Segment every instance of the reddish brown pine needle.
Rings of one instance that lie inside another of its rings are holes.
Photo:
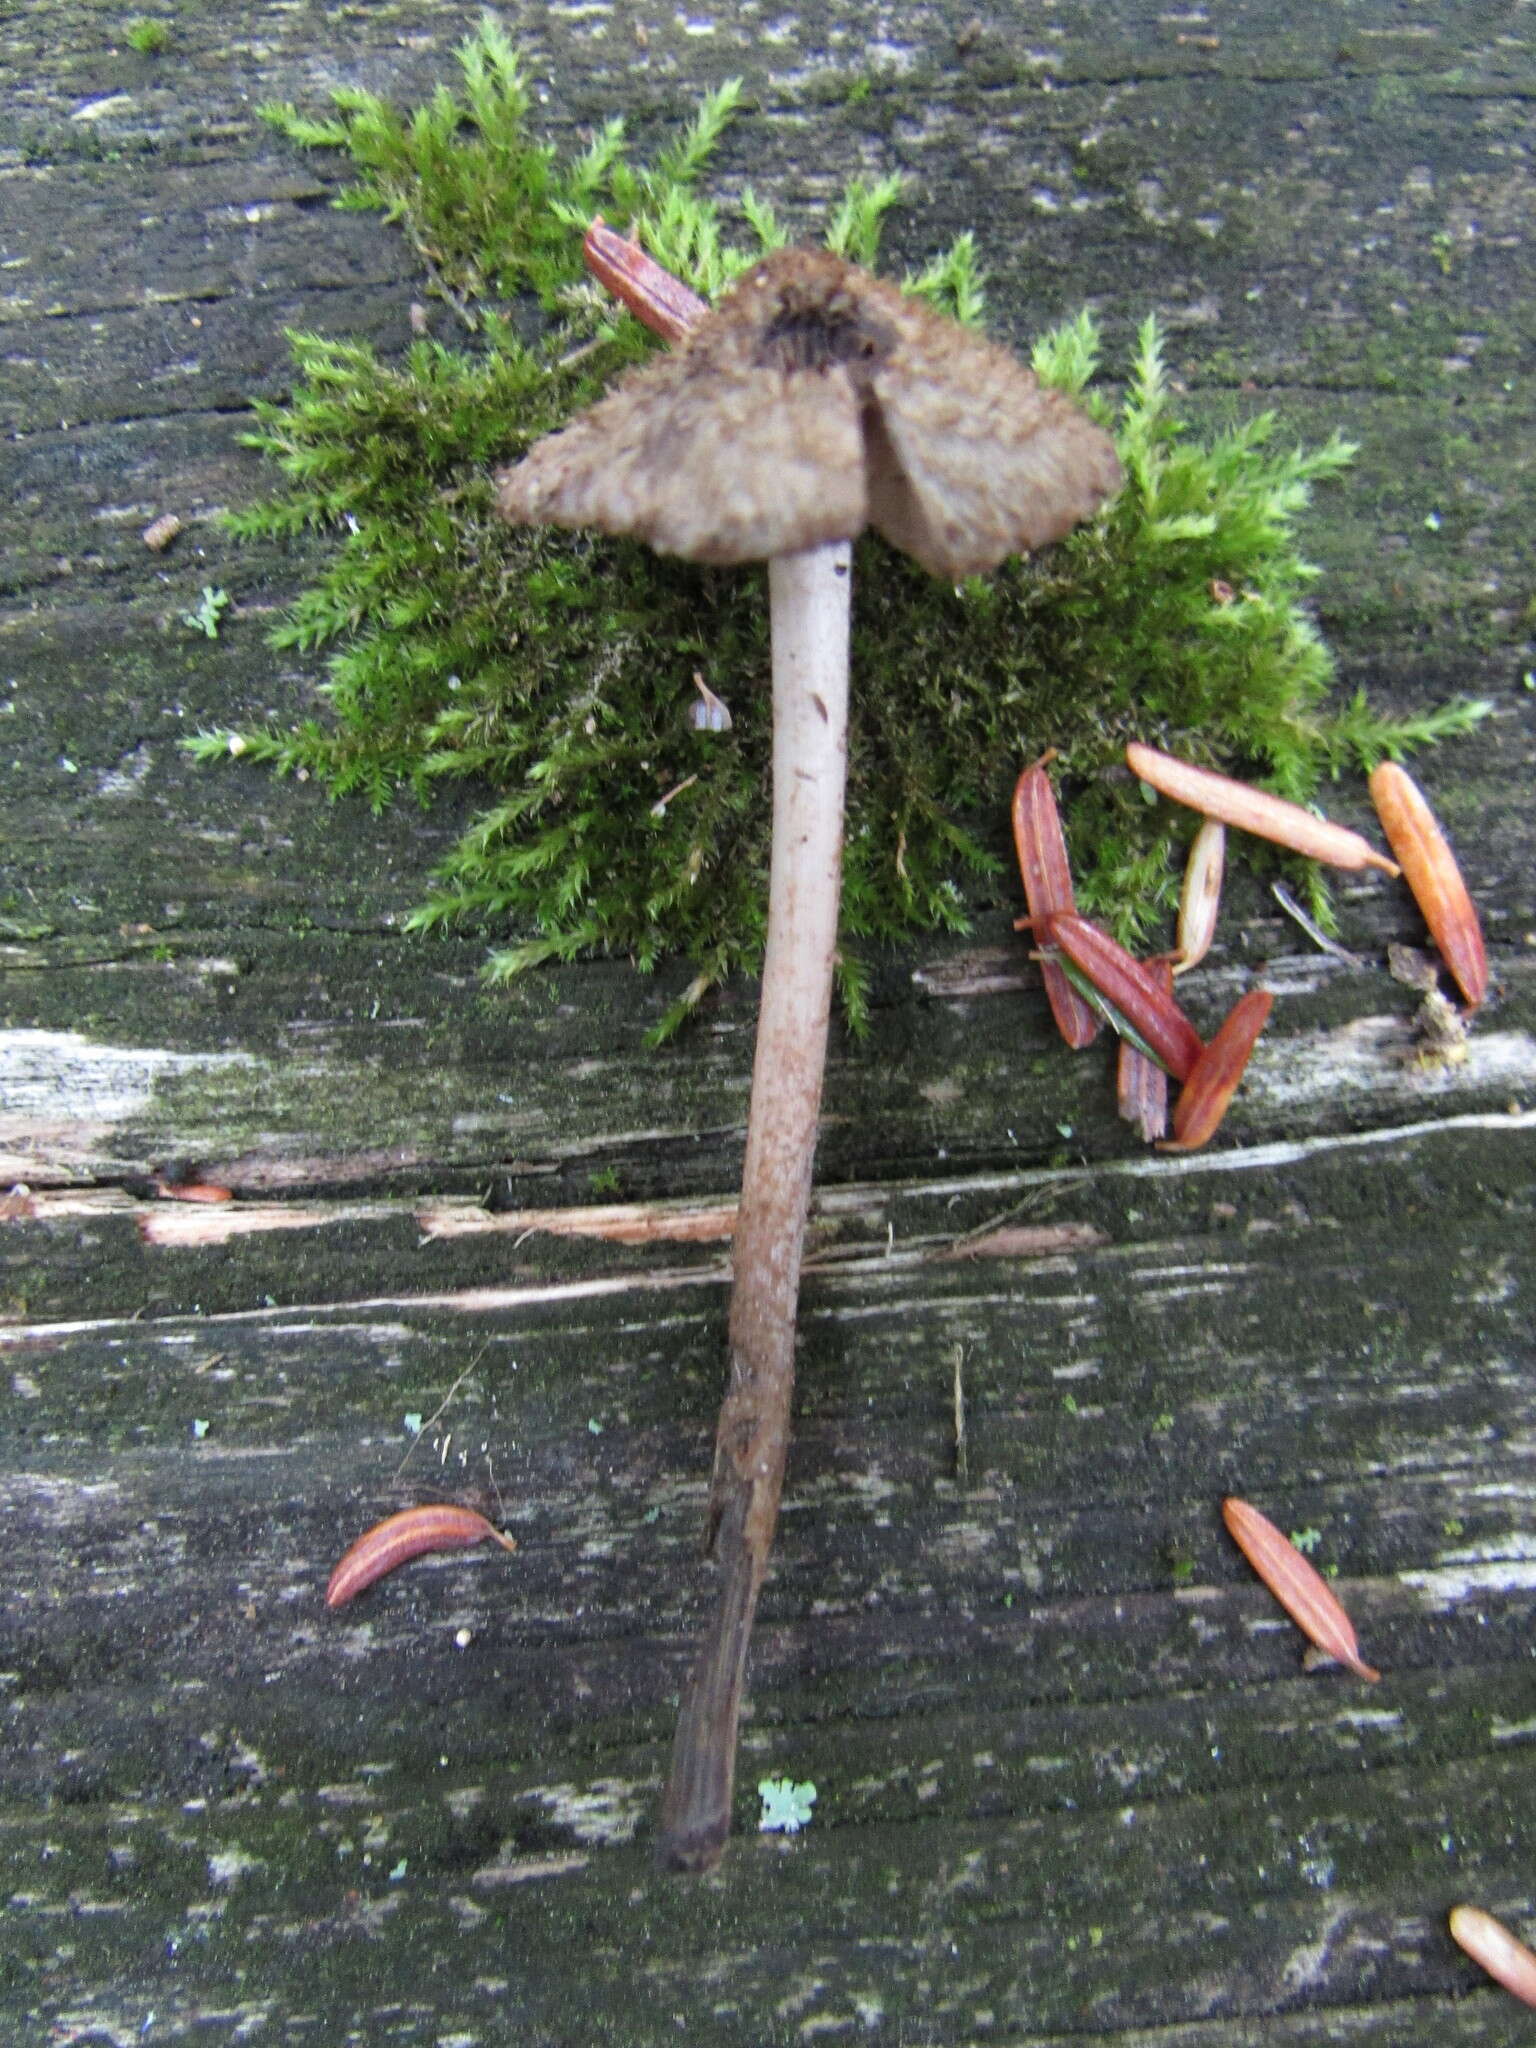
[[[1015,787],[1012,804],[1013,833],[1030,919],[1043,932],[1043,920],[1056,913],[1075,911],[1075,900],[1065,840],[1047,765],[1054,756],[1053,749],[1022,772]],[[1058,964],[1047,959],[1040,962],[1049,1003],[1062,1038],[1074,1051],[1088,1046],[1101,1028],[1096,1014],[1072,986]]]
[[[1166,988],[1157,970],[1135,958],[1097,925],[1078,915],[1063,912],[1045,919],[1041,936],[1046,946],[1055,946],[1146,1044],[1152,1053],[1181,1083],[1187,1079],[1203,1048],[1194,1026]]]
[[[1272,1008],[1273,996],[1266,990],[1250,990],[1242,996],[1201,1052],[1182,1089],[1173,1114],[1174,1135],[1162,1148],[1171,1151],[1192,1151],[1209,1142],[1224,1117]]]
[[[153,1184],[155,1191],[161,1198],[174,1201],[210,1205],[224,1204],[233,1201],[233,1191],[224,1185],[192,1181],[176,1181],[157,1177]]]
[[[1428,802],[1410,776],[1393,762],[1382,762],[1369,778],[1370,792],[1381,823],[1435,943],[1471,1008],[1476,1009],[1486,997],[1489,977],[1485,943],[1478,915],[1449,845]]]
[[[1536,1954],[1491,1914],[1478,1907],[1462,1904],[1452,1909],[1449,1918],[1450,1933],[1463,1950],[1499,1984],[1527,2006],[1536,2007]]]
[[[590,225],[583,242],[583,256],[590,273],[647,327],[669,343],[679,340],[708,309],[707,304],[651,257],[636,243],[613,231],[597,216]]]
[[[1126,760],[1133,773],[1162,794],[1226,824],[1266,838],[1323,863],[1349,870],[1372,866],[1395,876],[1399,869],[1357,833],[1323,819],[1301,806],[1210,770],[1180,760],[1137,742],[1126,746]]]
[[[404,1510],[373,1526],[348,1549],[333,1570],[327,1587],[326,1604],[330,1609],[341,1607],[395,1568],[421,1555],[446,1549],[472,1546],[491,1539],[510,1552],[517,1548],[516,1541],[475,1510],[446,1504],[430,1504]]]
[[[1262,1581],[1312,1643],[1366,1681],[1377,1682],[1382,1674],[1362,1660],[1355,1629],[1342,1605],[1320,1574],[1272,1522],[1243,1500],[1229,1496],[1221,1507],[1228,1531]]]
[[[1117,1072],[1117,1104],[1120,1117],[1132,1125],[1148,1143],[1162,1139],[1166,1133],[1168,1116],[1168,1076],[1166,1070],[1128,1039],[1122,1039],[1118,1049]],[[1171,962],[1165,959],[1148,965],[1158,976],[1167,994],[1172,995],[1174,970]]]

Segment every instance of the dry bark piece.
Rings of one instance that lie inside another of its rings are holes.
[[[1198,1033],[1152,966],[1139,961],[1108,934],[1083,916],[1064,912],[1047,918],[1041,936],[1048,947],[1053,947],[1106,1002],[1114,1027],[1142,1041],[1149,1054],[1181,1083],[1187,1079],[1202,1049]]]
[[[1106,1232],[1087,1222],[1037,1225],[1006,1225],[987,1227],[928,1254],[935,1262],[944,1263],[984,1258],[1040,1259],[1100,1248],[1110,1242]]]
[[[1449,1929],[1457,1944],[1499,1984],[1527,2006],[1536,2007],[1536,1953],[1516,1937],[1495,1916],[1476,1906],[1461,1904],[1450,1910]]]
[[[167,549],[183,528],[183,522],[180,517],[172,513],[166,513],[159,516],[143,529],[140,537],[143,545],[151,551],[159,553]]]
[[[1058,913],[1075,911],[1076,906],[1065,840],[1047,765],[1054,756],[1052,749],[1021,773],[1015,786],[1011,809],[1014,840],[1031,923]],[[1075,1051],[1093,1043],[1101,1026],[1098,1017],[1072,986],[1057,962],[1041,960],[1042,975],[1053,1016],[1063,1039]]]
[[[1200,1148],[1209,1141],[1222,1121],[1270,1013],[1273,997],[1269,991],[1254,989],[1241,997],[1202,1051],[1183,1086],[1173,1113],[1174,1136],[1164,1144],[1163,1150],[1185,1152]]]
[[[1045,388],[1006,351],[827,251],[786,249],[769,254],[685,334],[678,349],[631,370],[605,397],[499,479],[501,510],[516,522],[587,526],[640,537],[662,552],[720,564],[760,561],[857,535],[870,525],[936,575],[952,579],[992,569],[1007,555],[1044,546],[1093,513],[1121,479],[1112,442],[1062,394]]]
[[[498,479],[500,510],[514,522],[590,526],[643,539],[659,550],[715,564],[768,560],[773,684],[773,815],[767,933],[728,1326],[728,1382],[717,1431],[707,1541],[720,1567],[720,1600],[682,1704],[661,1819],[660,1859],[675,1870],[704,1871],[718,1862],[728,1835],[738,1719],[750,1631],[772,1541],[788,1446],[797,1294],[825,1059],[838,922],[847,731],[850,540],[871,524],[934,573],[954,577],[993,567],[1006,554],[1055,539],[1095,509],[1120,478],[1110,439],[1002,351],[828,252],[780,250],[751,269],[718,308],[697,318],[670,302],[642,255],[598,242],[596,254],[661,330],[683,329],[677,351],[650,361]]]
[[[1425,952],[1398,942],[1389,942],[1387,949],[1387,968],[1391,979],[1425,997],[1438,989],[1439,966]]]
[[[1212,945],[1217,925],[1224,871],[1225,827],[1219,819],[1204,817],[1190,846],[1181,893],[1177,924],[1175,974],[1186,972],[1204,959]]]
[[[351,1545],[333,1570],[327,1586],[326,1606],[333,1609],[343,1606],[383,1576],[417,1556],[446,1549],[473,1546],[490,1539],[510,1552],[517,1549],[516,1541],[475,1510],[448,1504],[430,1504],[400,1511],[373,1526]]]
[[[1313,1644],[1368,1682],[1378,1682],[1382,1674],[1361,1659],[1356,1631],[1341,1603],[1318,1572],[1270,1520],[1240,1498],[1228,1497],[1221,1506],[1228,1531],[1262,1581]]]
[[[1395,876],[1400,870],[1359,834],[1321,818],[1304,807],[1218,773],[1181,760],[1134,741],[1126,746],[1126,761],[1134,774],[1164,795],[1223,822],[1271,840],[1323,863],[1354,871],[1369,866]]]
[[[1369,780],[1370,794],[1387,837],[1437,947],[1471,1008],[1476,1009],[1486,997],[1489,977],[1485,943],[1478,915],[1451,849],[1431,807],[1412,778],[1398,764],[1385,760],[1372,771]]]

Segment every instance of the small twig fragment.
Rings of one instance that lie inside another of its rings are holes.
[[[697,773],[692,773],[663,794],[650,808],[650,816],[657,818],[662,818],[671,802],[696,784],[699,778]]]
[[[1217,925],[1224,871],[1225,827],[1219,819],[1205,817],[1190,846],[1181,893],[1177,924],[1175,974],[1186,972],[1205,958],[1213,941]]]
[[[1037,922],[1058,913],[1075,911],[1075,900],[1065,840],[1047,765],[1054,756],[1054,749],[1021,772],[1012,797],[1012,824],[1016,850],[1031,921]],[[1085,1048],[1099,1034],[1099,1018],[1072,986],[1057,962],[1042,960],[1041,967],[1049,1003],[1062,1038],[1074,1050]]]
[[[1271,893],[1281,908],[1321,950],[1346,965],[1358,969],[1364,965],[1361,959],[1328,934],[1299,904],[1284,883],[1276,881],[1271,884]]]
[[[473,1546],[489,1539],[511,1552],[517,1548],[516,1542],[477,1511],[446,1504],[431,1504],[404,1510],[379,1522],[349,1547],[332,1572],[327,1586],[326,1606],[333,1609],[343,1606],[387,1573],[418,1556],[445,1549]]]
[[[490,1346],[483,1343],[472,1359],[456,1377],[434,1411],[426,1419],[414,1433],[394,1475],[397,1482],[421,1442],[430,1436],[435,1427],[457,1395],[459,1388],[473,1375]]]
[[[1344,1608],[1320,1574],[1270,1520],[1240,1498],[1228,1497],[1221,1506],[1228,1532],[1262,1581],[1311,1642],[1363,1679],[1378,1683],[1381,1673],[1361,1659],[1356,1632]]]
[[[1536,2007],[1536,1953],[1511,1933],[1495,1916],[1480,1908],[1462,1903],[1451,1910],[1448,1929],[1459,1946],[1506,1990],[1528,2006]]]
[[[1165,988],[1156,970],[1139,961],[1098,926],[1077,914],[1063,913],[1044,918],[1039,934],[1046,947],[1057,949],[1080,991],[1091,1001],[1102,998],[1106,1018],[1118,1032],[1140,1042],[1151,1057],[1182,1082],[1187,1079],[1201,1051],[1201,1042],[1193,1024]]]
[[[1395,876],[1400,870],[1359,834],[1321,818],[1304,807],[1234,779],[1172,757],[1134,741],[1126,746],[1126,763],[1137,776],[1164,795],[1230,825],[1268,839],[1321,862],[1352,871],[1371,866]]]
[[[1214,1135],[1227,1110],[1272,1007],[1273,997],[1269,991],[1256,989],[1243,994],[1196,1060],[1175,1105],[1173,1119],[1174,1136],[1161,1149],[1184,1152],[1200,1148]]]
[[[1398,764],[1384,760],[1371,773],[1368,786],[1382,826],[1436,945],[1471,1008],[1476,1009],[1486,997],[1489,978],[1485,944],[1479,919],[1450,847],[1429,804],[1410,776]]]
[[[639,245],[611,229],[597,215],[584,236],[583,253],[589,272],[646,326],[670,343],[679,340],[708,309],[707,303],[643,251]]]

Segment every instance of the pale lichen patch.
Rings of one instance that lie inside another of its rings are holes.
[[[237,1845],[208,1855],[207,1869],[210,1882],[222,1885],[230,1885],[264,1867],[266,1859],[245,1851]]]
[[[550,1818],[569,1829],[579,1842],[611,1847],[633,1840],[649,1802],[650,1788],[623,1780],[603,1778],[582,1789],[568,1783],[534,1789],[520,1795],[522,1799],[542,1806]]]

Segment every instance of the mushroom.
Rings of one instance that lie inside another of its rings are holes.
[[[936,576],[956,580],[1058,539],[1117,488],[1121,472],[1109,437],[1001,349],[828,251],[786,249],[769,254],[693,324],[659,293],[649,321],[681,345],[626,374],[611,392],[499,477],[499,510],[513,522],[585,527],[643,538],[659,551],[713,564],[768,563],[773,712],[769,911],[728,1324],[728,1379],[716,1439],[706,1543],[721,1569],[720,1603],[681,1709],[660,1831],[660,1859],[675,1870],[704,1871],[718,1863],[728,1836],[737,1729],[750,1631],[774,1531],[788,1447],[797,1297],[825,1060],[838,923],[845,772],[852,539],[870,526]],[[647,260],[631,248],[618,289],[633,305]]]

